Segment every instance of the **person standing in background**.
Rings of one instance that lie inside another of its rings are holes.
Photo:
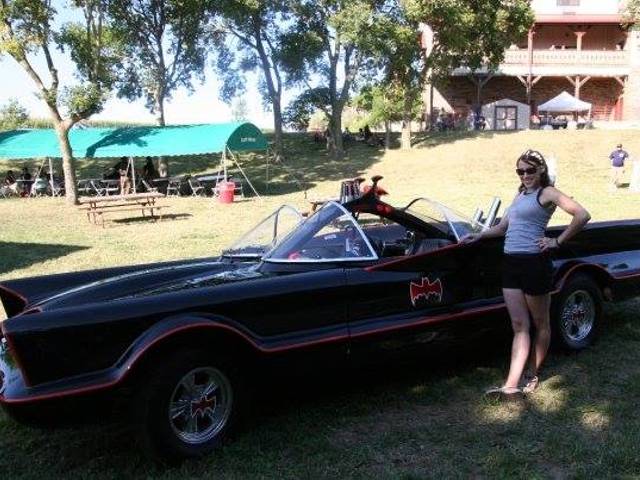
[[[625,161],[629,156],[627,152],[623,149],[622,144],[618,144],[615,150],[610,153],[609,158],[611,161],[611,189],[616,188],[620,188],[624,174],[624,167]]]

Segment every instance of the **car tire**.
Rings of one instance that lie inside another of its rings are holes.
[[[222,445],[233,429],[241,412],[241,404],[244,399],[239,372],[230,365],[202,351],[183,350],[175,353],[160,364],[156,364],[138,390],[133,402],[133,421],[136,426],[139,440],[147,454],[156,459],[169,463],[175,463],[185,459],[205,455]]]
[[[581,350],[591,345],[598,332],[601,321],[603,298],[600,288],[588,275],[578,274],[569,278],[558,295],[553,300],[551,321],[552,325],[552,339],[555,345],[564,350],[573,351]]]

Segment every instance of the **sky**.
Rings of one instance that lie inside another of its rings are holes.
[[[165,103],[165,118],[167,124],[212,123],[232,121],[231,107],[218,99],[218,85],[213,67],[209,66],[205,71],[206,79],[202,85],[194,83],[195,90],[192,94],[182,88],[175,91],[172,100]],[[27,109],[32,117],[49,118],[49,113],[43,101],[36,97],[37,89],[34,83],[22,68],[11,57],[3,56],[0,60],[0,106],[6,104],[10,98],[14,98]],[[143,99],[133,102],[116,98],[114,93],[106,103],[102,112],[90,118],[96,120],[116,120],[154,123],[155,117],[145,108]],[[258,74],[248,76],[247,91],[244,96],[248,109],[248,119],[262,128],[273,128],[272,113],[263,111],[261,96],[257,88]],[[68,85],[74,83],[74,65],[68,57],[56,50],[54,54],[54,61],[58,69],[61,84]],[[59,13],[57,20],[63,22],[72,19],[72,15],[61,0],[53,1]],[[33,57],[35,69],[48,84],[48,74],[46,66],[42,58]]]

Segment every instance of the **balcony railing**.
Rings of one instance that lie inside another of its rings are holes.
[[[629,62],[628,53],[625,51],[573,50],[533,50],[533,65],[539,66],[548,65],[579,65],[602,66],[627,66]],[[528,65],[529,54],[527,50],[506,50],[503,65]]]

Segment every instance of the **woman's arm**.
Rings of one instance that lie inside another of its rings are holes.
[[[577,202],[554,187],[546,187],[540,196],[540,203],[544,204],[553,203],[572,216],[572,219],[568,227],[557,237],[552,239],[544,237],[538,241],[542,251],[552,248],[556,248],[560,246],[578,233],[591,218],[587,210]]]
[[[507,230],[509,221],[508,220],[508,216],[505,211],[505,215],[502,216],[499,223],[483,231],[478,234],[478,238],[489,238],[500,237],[504,236]]]

